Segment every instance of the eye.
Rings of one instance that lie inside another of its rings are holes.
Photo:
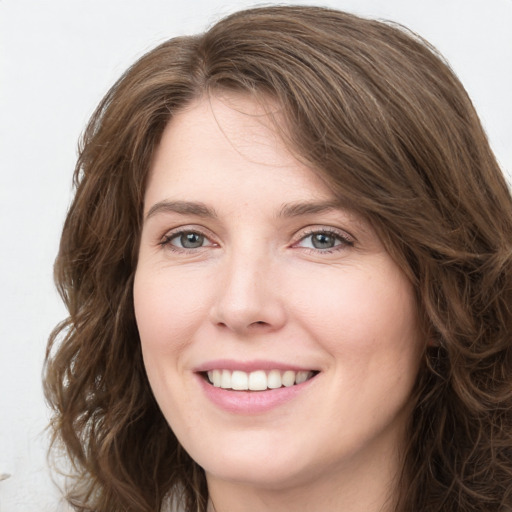
[[[326,230],[317,230],[309,233],[302,237],[296,245],[296,246],[321,251],[325,251],[341,249],[346,246],[354,246],[354,241],[348,234]]]
[[[204,235],[192,232],[187,233],[182,233],[173,237],[171,241],[172,244],[184,248],[192,249],[197,248],[203,246],[205,239]]]
[[[318,249],[330,249],[341,243],[334,235],[320,232],[309,235],[303,241],[305,245],[307,240],[307,245],[313,248]]]
[[[191,250],[214,245],[206,236],[201,233],[194,231],[180,231],[165,235],[161,243],[161,245],[170,247],[171,248]]]

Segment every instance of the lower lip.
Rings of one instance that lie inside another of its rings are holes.
[[[314,378],[299,384],[288,387],[283,387],[276,389],[271,389],[264,391],[237,391],[225,389],[213,386],[200,375],[197,375],[203,390],[209,400],[222,409],[231,413],[250,415],[264,413],[287,403],[294,399],[300,394],[306,392]]]

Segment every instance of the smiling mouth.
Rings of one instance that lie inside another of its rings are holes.
[[[238,370],[215,369],[203,373],[205,378],[212,386],[228,390],[241,391],[263,391],[285,387],[289,387],[303,383],[315,377],[320,372],[316,371],[294,371],[290,370],[282,371],[276,369],[268,371],[260,370],[249,372]]]

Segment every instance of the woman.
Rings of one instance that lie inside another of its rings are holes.
[[[53,332],[49,343],[45,379],[47,397],[54,409],[54,436],[63,442],[78,474],[68,499],[78,511],[157,511],[169,506],[188,511],[316,510],[373,511],[512,511],[512,262],[512,200],[468,96],[452,72],[429,45],[404,29],[316,7],[270,7],[239,12],[219,22],[203,35],[169,40],[135,63],[105,97],[88,125],[75,174],[76,196],[66,219],[55,277],[70,317]]]

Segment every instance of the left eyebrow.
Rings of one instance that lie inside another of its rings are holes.
[[[153,205],[149,210],[145,217],[146,222],[150,218],[158,213],[164,212],[165,213],[177,213],[183,215],[194,215],[200,217],[213,218],[217,217],[217,213],[202,202],[174,201],[163,200]]]
[[[327,211],[336,210],[342,210],[343,208],[339,202],[333,201],[325,201],[323,202],[305,202],[291,203],[283,205],[278,213],[278,217],[296,217],[311,214],[323,213]]]

